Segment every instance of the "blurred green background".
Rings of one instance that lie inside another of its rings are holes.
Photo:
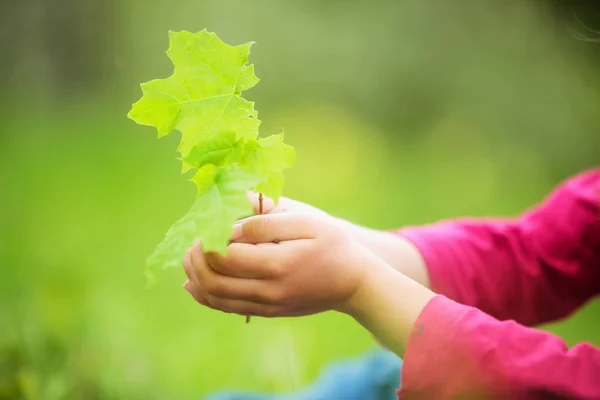
[[[181,287],[184,271],[170,271],[156,288],[145,290],[143,262],[167,229],[193,202],[194,186],[181,177],[175,154],[178,135],[155,141],[156,132],[125,119],[130,105],[140,97],[139,82],[169,75],[172,68],[166,54],[168,30],[213,30],[230,45],[256,40],[251,57],[262,83],[246,94],[259,109],[263,136],[286,129],[286,141],[297,148],[298,165],[288,172],[285,194],[365,225],[386,229],[466,215],[515,215],[537,202],[563,178],[598,163],[600,144],[600,45],[587,40],[600,36],[591,29],[599,14],[594,2],[531,1],[509,0],[414,1],[320,0],[287,1],[23,0],[0,4],[0,399],[195,399],[221,388],[258,389],[273,392],[291,391],[314,379],[327,362],[359,354],[375,345],[370,335],[345,316],[329,313],[301,319],[264,320],[257,317],[247,326],[242,318],[200,308]],[[585,340],[600,344],[597,326],[600,306],[595,302],[569,321],[548,326],[571,343]]]

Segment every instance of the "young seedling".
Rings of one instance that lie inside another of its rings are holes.
[[[254,212],[246,194],[251,190],[259,192],[259,213],[262,213],[262,193],[277,202],[284,186],[283,170],[295,164],[295,150],[283,142],[283,133],[262,138],[258,136],[260,121],[253,103],[243,98],[241,93],[256,85],[259,81],[254,72],[254,66],[247,62],[253,42],[231,47],[219,39],[215,33],[204,30],[196,33],[169,31],[170,44],[167,54],[175,67],[172,75],[164,79],[157,79],[141,84],[143,95],[131,108],[127,116],[139,124],[156,127],[159,138],[177,130],[182,134],[178,150],[183,173],[193,170],[191,180],[197,187],[197,197],[188,212],[172,226],[147,260],[146,275],[151,285],[162,271],[181,266],[181,261],[186,251],[198,239],[204,251],[225,254],[234,222]]]

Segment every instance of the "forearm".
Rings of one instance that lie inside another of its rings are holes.
[[[386,347],[402,357],[406,348],[411,331],[424,306],[436,295],[425,287],[395,270],[378,259],[375,264],[369,268],[370,273],[366,276],[364,284],[348,303],[347,308],[342,310],[354,318],[364,327],[368,330]]]
[[[377,230],[357,225],[341,219],[339,221],[343,228],[363,246],[381,259],[382,261],[413,280],[429,289],[430,287],[430,280],[426,265],[423,258],[417,248],[408,240],[399,235],[390,232]]]
[[[366,275],[364,282],[342,311],[346,312],[377,337],[382,344],[404,359],[401,395],[405,398],[537,398],[544,397],[596,399],[600,393],[597,372],[600,361],[600,351],[587,344],[579,345],[570,350],[561,339],[548,333],[523,327],[512,321],[499,321],[474,308],[461,305],[431,291],[399,273],[379,260],[375,260],[367,268],[371,273]]]
[[[510,220],[461,218],[422,226],[404,228],[395,235],[357,227],[348,228],[360,242],[387,263],[411,278],[435,291],[460,303],[476,307],[501,320],[511,319],[530,326],[564,317],[597,293],[600,271],[597,267],[600,257],[600,168],[578,175],[561,185],[544,201],[518,218]]]

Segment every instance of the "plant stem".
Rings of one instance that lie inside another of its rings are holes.
[[[259,203],[259,209],[258,211],[259,215],[263,214],[263,194],[261,193],[259,193],[259,199],[258,197]],[[250,316],[246,316],[246,324],[248,324],[249,323],[251,318]]]

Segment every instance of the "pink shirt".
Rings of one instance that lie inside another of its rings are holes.
[[[404,358],[400,399],[499,398],[538,399],[600,399],[600,350],[586,343],[569,348],[558,336],[526,327],[567,316],[589,299],[600,293],[600,167],[573,177],[561,185],[540,205],[516,220],[478,220],[468,219],[443,222],[427,226],[403,229],[400,233],[416,245],[426,261],[433,289],[438,295],[427,304],[413,329]]]

